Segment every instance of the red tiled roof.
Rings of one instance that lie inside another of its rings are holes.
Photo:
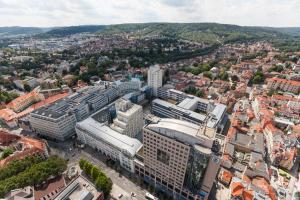
[[[38,96],[38,92],[35,90],[32,91],[26,94],[20,96],[10,102],[7,106],[9,107],[13,107],[20,102],[25,101],[23,100],[28,99],[32,97],[36,97]]]
[[[284,83],[291,85],[299,86],[300,88],[300,82],[299,81],[295,81],[291,80],[283,79],[277,77],[273,77],[273,78],[267,80],[268,82],[271,81],[279,82]]]
[[[272,200],[276,200],[276,195],[274,190],[270,185],[264,178],[260,177],[257,177],[253,179],[252,182],[253,185],[262,189],[263,189],[267,196],[268,195],[271,199]]]
[[[233,176],[231,172],[227,170],[223,169],[221,172],[221,181],[222,181],[229,184]]]
[[[27,137],[15,135],[10,133],[6,131],[0,131],[0,141],[7,146],[11,146],[11,143],[15,143],[19,142],[23,144],[23,146],[22,151],[16,151],[11,155],[0,161],[0,166],[6,165],[8,163],[14,160],[21,159],[25,158],[26,156],[38,154],[44,154],[46,149],[46,144],[42,141]]]

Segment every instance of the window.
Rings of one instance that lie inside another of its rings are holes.
[[[157,160],[165,164],[165,165],[169,165],[170,156],[165,152],[159,149],[157,149]]]

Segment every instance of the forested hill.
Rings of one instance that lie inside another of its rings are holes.
[[[0,38],[3,37],[10,37],[19,36],[34,35],[39,34],[45,32],[49,30],[48,28],[44,28],[30,27],[21,27],[16,26],[12,27],[0,27]]]
[[[221,24],[213,23],[144,23],[142,24],[124,24],[107,26],[106,28],[100,31],[100,34],[106,34],[129,33],[133,35],[148,37],[147,36],[163,35],[175,37],[177,38],[191,40],[196,42],[217,43],[223,43],[240,41],[261,39],[268,38],[268,39],[282,37],[286,34],[275,30],[259,27],[246,27],[234,25]]]
[[[62,27],[54,28],[50,30],[43,34],[50,36],[66,36],[74,34],[83,33],[93,33],[101,31],[107,27],[104,25],[81,25],[83,26],[78,26]]]
[[[4,36],[33,35],[40,37],[62,37],[74,34],[83,33],[96,33],[101,35],[124,34],[128,34],[132,36],[142,37],[162,36],[171,37],[177,39],[181,39],[196,42],[202,42],[208,44],[219,44],[264,40],[272,41],[275,45],[284,45],[289,48],[300,49],[300,28],[283,28],[261,27],[253,27],[232,25],[213,23],[138,23],[134,24],[101,25],[88,25],[64,27],[41,28],[29,27],[0,27],[0,38]]]

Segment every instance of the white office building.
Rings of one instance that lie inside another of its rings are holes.
[[[71,137],[74,133],[74,127],[76,123],[76,118],[74,113],[70,112],[58,112],[51,110],[46,107],[43,107],[39,109],[34,111],[30,114],[29,119],[33,131],[34,131],[39,134],[49,138],[51,138],[62,141],[67,139]]]
[[[79,140],[83,144],[88,145],[116,161],[119,161],[121,166],[127,170],[133,173],[134,171],[134,165],[133,161],[136,154],[142,147],[142,143],[138,140],[119,133],[119,132],[115,131],[108,126],[102,123],[98,122],[92,118],[89,118],[77,123],[75,127],[76,132]]]
[[[163,70],[157,65],[153,65],[155,66],[150,66],[150,68],[148,70],[148,86],[150,86],[153,92],[152,94],[155,96],[157,96],[157,92],[158,88],[162,86],[163,82]]]
[[[126,135],[130,137],[136,137],[137,134],[141,132],[144,124],[143,119],[143,111],[142,106],[131,103],[129,100],[121,99],[116,103],[116,105],[117,117],[113,120],[113,124],[111,126],[112,129],[122,134]]]

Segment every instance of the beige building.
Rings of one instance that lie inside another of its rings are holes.
[[[18,112],[22,111],[31,105],[44,99],[43,95],[39,94],[39,89],[37,88],[32,91],[28,93],[18,97],[12,101],[6,106],[16,112]]]
[[[175,119],[168,119],[164,118],[145,126],[143,130],[143,143],[144,145],[142,158],[143,163],[136,161],[135,169],[136,173],[158,189],[163,191],[173,196],[174,199],[207,199],[219,168],[219,158],[213,156],[211,149],[213,144],[213,140],[202,134],[198,125],[188,122]]]
[[[268,89],[279,90],[281,90],[285,92],[289,92],[297,94],[300,92],[300,83],[299,81],[295,81],[291,80],[283,79],[275,77],[274,78],[268,79],[267,84]]]
[[[112,125],[111,126],[112,129],[120,133],[128,136],[133,138],[134,137],[141,132],[144,125],[143,116],[143,111],[142,106],[135,104],[131,103],[129,100],[121,99],[116,103],[116,106],[117,116],[114,120]]]

